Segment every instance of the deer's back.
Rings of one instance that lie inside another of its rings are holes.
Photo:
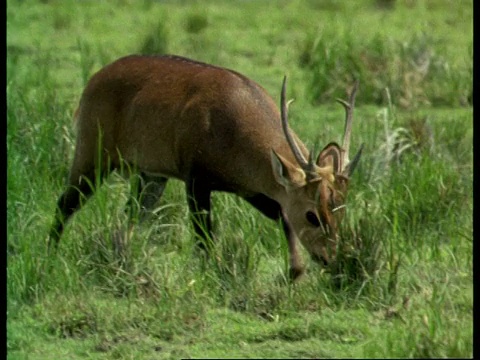
[[[100,126],[104,132],[104,146],[114,159],[120,153],[122,158],[148,172],[159,173],[184,179],[192,168],[199,167],[230,179],[235,171],[241,176],[242,169],[257,163],[264,165],[269,159],[269,149],[284,146],[285,141],[281,130],[278,111],[274,102],[264,89],[244,76],[233,71],[178,57],[166,56],[128,56],[105,67],[93,76],[86,88],[81,99],[79,115],[79,135],[91,133]]]

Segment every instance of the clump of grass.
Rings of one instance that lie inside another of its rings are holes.
[[[71,26],[72,22],[72,16],[75,10],[62,8],[63,7],[57,7],[53,6],[52,8],[53,12],[53,26],[56,31],[68,29]]]
[[[411,116],[406,120],[404,125],[394,128],[390,128],[390,122],[387,109],[386,108],[378,113],[383,117],[385,136],[384,140],[378,149],[380,153],[383,153],[383,162],[385,167],[394,162],[399,163],[403,157],[408,155],[413,156],[434,156],[434,135],[427,116]]]
[[[380,204],[383,209],[384,216],[389,219],[396,217],[399,224],[399,228],[406,236],[409,243],[417,246],[424,243],[425,236],[425,229],[432,227],[437,229],[440,236],[443,227],[448,228],[447,223],[461,211],[459,199],[468,197],[463,191],[464,187],[455,185],[469,181],[468,177],[464,180],[461,172],[457,170],[455,164],[450,164],[444,160],[445,155],[443,150],[435,146],[435,136],[426,117],[410,116],[403,120],[403,126],[392,127],[390,116],[394,108],[381,110],[384,124],[384,139],[374,152],[372,160],[374,177],[382,194],[382,200]],[[436,248],[439,244],[435,241],[429,244]],[[393,121],[401,122],[394,117]],[[446,240],[445,234],[440,237]]]
[[[165,213],[175,212],[174,205],[161,207],[157,211],[156,220],[160,224],[154,227],[139,221],[139,203],[135,201],[126,202],[128,197],[124,179],[113,172],[100,187],[100,180],[96,179],[95,192],[87,206],[82,207],[74,216],[86,217],[95,217],[91,222],[91,226],[82,226],[78,224],[68,224],[76,227],[77,239],[69,249],[77,261],[76,266],[80,272],[85,274],[85,280],[92,283],[104,292],[121,297],[137,296],[151,298],[157,297],[163,290],[158,269],[152,261],[158,242],[162,246],[164,252],[181,251],[181,247],[175,244],[175,238],[176,226],[164,221]],[[115,203],[126,204],[118,209]],[[158,239],[171,239],[169,243]],[[153,246],[147,246],[151,242]]]
[[[172,341],[176,336],[200,331],[204,325],[204,312],[209,303],[208,298],[188,296],[184,293],[180,294],[169,293],[167,297],[157,298],[153,301],[147,301],[132,297],[128,299],[118,298],[98,293],[96,299],[83,293],[76,294],[58,294],[55,298],[49,297],[44,300],[41,308],[42,314],[38,321],[44,323],[49,333],[62,339],[82,339],[95,338],[100,340],[96,346],[98,351],[107,352],[114,351],[118,344],[124,336],[133,335],[139,337],[147,336],[166,341]]]
[[[354,214],[350,214],[350,222],[341,228],[336,261],[331,271],[333,289],[344,294],[349,293],[357,299],[371,297],[383,303],[392,301],[396,293],[399,264],[398,248],[392,246],[391,235],[387,224],[378,212],[378,208],[365,203],[361,210]]]
[[[258,244],[249,236],[247,231],[240,231],[243,235],[234,235],[227,238],[217,237],[216,242],[210,251],[209,261],[204,265],[209,267],[204,270],[210,274],[210,278],[218,290],[218,301],[236,310],[245,310],[250,308],[251,293],[256,283],[260,263],[262,256]]]
[[[358,39],[351,31],[335,32],[324,31],[308,38],[300,55],[300,64],[310,72],[309,90],[314,103],[330,101],[332,97],[341,97],[341,90],[358,78],[362,87],[362,102],[380,104],[386,102],[384,88],[389,88],[394,103],[406,108],[417,107],[423,105],[444,105],[455,106],[469,104],[469,98],[472,88],[470,64],[463,67],[453,67],[447,59],[435,50],[438,46],[436,39],[431,35],[423,32],[414,34],[403,42],[394,40],[383,34],[378,33],[368,39]],[[452,85],[453,77],[455,85],[453,90]]]
[[[83,86],[86,86],[91,74],[93,67],[95,64],[95,60],[93,56],[91,47],[89,43],[83,41],[79,38],[77,38],[77,47],[80,54],[80,65],[81,73],[83,84]]]
[[[375,2],[375,6],[380,9],[388,10],[392,10],[395,8],[396,0],[376,0]]]
[[[33,303],[43,296],[45,289],[43,284],[45,265],[45,260],[32,253],[25,243],[21,242],[14,243],[15,249],[15,255],[11,250],[7,252],[9,259],[7,270],[7,293],[9,298],[15,303],[19,302],[29,304]]]
[[[471,315],[461,318],[453,311],[444,296],[447,287],[453,284],[433,284],[425,285],[431,287],[431,291],[424,300],[426,304],[421,309],[416,306],[418,299],[412,298],[413,304],[409,305],[404,303],[401,309],[397,308],[393,313],[387,310],[386,317],[389,321],[400,321],[404,324],[397,331],[387,335],[386,348],[381,351],[395,357],[401,356],[412,358],[444,358],[464,356],[471,351],[473,327],[471,320]],[[365,349],[367,357],[371,357],[374,353],[379,356],[378,347],[367,345]],[[460,322],[464,324],[456,334],[452,334],[451,328]]]
[[[310,8],[317,10],[332,11],[341,11],[345,9],[345,3],[341,1],[337,0],[328,0],[322,1],[308,0],[306,2]]]
[[[57,84],[54,78],[50,64],[53,55],[47,53],[38,55],[35,67],[28,69],[27,74],[21,74],[20,70],[12,65],[9,75],[9,85],[7,85],[7,122],[8,154],[22,159],[23,163],[35,168],[46,176],[51,176],[52,172],[66,173],[67,169],[64,160],[69,155],[70,145],[62,134],[65,134],[65,124],[70,122],[66,101],[59,96],[56,88]],[[54,118],[58,121],[44,121]]]
[[[97,320],[94,315],[90,314],[86,314],[82,312],[78,312],[78,308],[76,313],[71,313],[57,320],[55,324],[51,324],[50,328],[50,332],[63,338],[84,338],[96,332],[97,330]]]
[[[153,55],[166,54],[168,51],[168,31],[164,21],[162,20],[149,30],[149,31],[145,37],[139,50],[141,54],[146,55]]]
[[[192,13],[186,18],[185,29],[188,33],[193,34],[197,34],[201,32],[206,28],[207,28],[209,23],[206,15],[201,13]]]

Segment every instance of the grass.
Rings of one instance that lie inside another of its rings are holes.
[[[409,108],[432,104],[438,106],[454,106],[472,104],[472,81],[473,69],[465,64],[453,64],[439,51],[442,42],[429,32],[414,33],[400,40],[393,38],[390,34],[378,33],[366,40],[358,37],[355,29],[349,29],[340,34],[337,28],[330,30],[324,29],[306,42],[306,47],[300,58],[301,64],[309,69],[313,75],[310,82],[310,91],[313,102],[324,102],[341,91],[356,78],[360,79],[366,95],[364,101],[379,104],[385,103],[385,88],[389,89],[391,96],[399,106]],[[470,57],[474,54],[470,51]]]
[[[473,232],[472,19],[472,2],[424,1],[328,1],[228,2],[119,1],[112,3],[97,2],[7,1],[7,350],[9,359],[136,359],[206,357],[318,358],[323,357],[471,357],[473,353]],[[289,285],[287,247],[280,225],[268,220],[239,198],[224,194],[213,194],[213,219],[217,237],[213,259],[207,260],[194,248],[183,185],[171,179],[154,218],[139,226],[129,227],[124,207],[129,198],[129,184],[115,173],[67,226],[56,258],[47,258],[46,241],[56,202],[67,176],[75,142],[72,116],[83,87],[95,70],[126,53],[174,53],[232,68],[258,81],[278,100],[283,73],[289,76],[288,96],[296,99],[290,109],[291,125],[309,147],[339,140],[343,127],[343,109],[335,103],[355,77],[360,79],[351,151],[366,143],[365,150],[350,187],[337,269],[325,269],[307,261],[308,273],[297,283]]]

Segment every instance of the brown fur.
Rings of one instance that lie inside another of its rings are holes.
[[[348,180],[340,174],[341,148],[334,143],[327,145],[316,161],[319,179],[307,180],[304,172],[298,165],[282,130],[279,111],[276,104],[261,86],[237,72],[175,56],[127,56],[107,65],[93,76],[85,88],[75,115],[78,131],[76,148],[67,188],[58,202],[57,213],[50,237],[58,242],[64,223],[80,206],[79,200],[80,192],[89,195],[92,191],[82,182],[84,177],[93,180],[97,165],[99,139],[102,146],[102,175],[121,166],[123,161],[151,179],[159,178],[156,198],[160,197],[168,177],[174,177],[186,183],[190,209],[194,217],[194,225],[199,236],[205,240],[210,236],[210,192],[218,190],[237,193],[270,218],[283,220],[291,256],[292,277],[298,276],[303,270],[296,248],[299,239],[315,259],[329,261],[328,244],[335,244],[338,215],[332,216],[331,202],[343,203]],[[314,228],[305,218],[306,211],[313,211],[322,225]],[[308,152],[298,137],[292,134],[301,151],[308,158]],[[335,254],[334,245],[330,253]]]

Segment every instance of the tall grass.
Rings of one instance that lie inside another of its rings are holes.
[[[149,32],[144,39],[142,44],[140,48],[140,53],[146,55],[160,55],[168,53],[168,30],[166,25],[164,21],[159,21]]]
[[[344,88],[358,78],[361,82],[364,93],[362,101],[383,105],[386,101],[384,89],[388,88],[397,105],[407,108],[429,105],[440,106],[465,106],[471,104],[472,84],[471,80],[473,74],[470,60],[460,64],[453,64],[446,54],[436,51],[438,41],[432,33],[421,32],[411,34],[409,38],[400,40],[393,39],[383,32],[376,33],[371,38],[359,39],[352,30],[346,30],[342,33],[337,30],[329,31],[325,29],[309,37],[306,41],[304,50],[301,54],[300,63],[310,72],[310,94],[314,103],[324,102],[335,96],[339,97]],[[466,59],[472,57],[471,51],[462,54]]]

